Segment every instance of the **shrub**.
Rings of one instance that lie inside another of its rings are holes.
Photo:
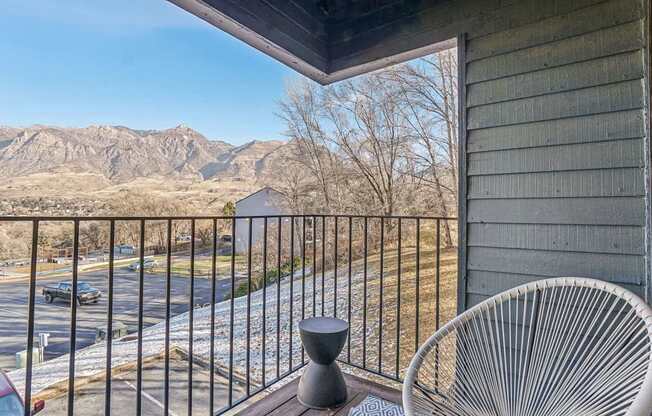
[[[268,270],[264,280],[266,285],[272,284],[278,282],[278,271],[277,267],[272,269]],[[252,292],[263,288],[263,278],[260,274],[256,276],[252,276],[251,283],[251,290]],[[235,298],[247,295],[248,291],[248,282],[243,282],[235,289]],[[281,265],[281,278],[290,275],[292,265],[289,260]],[[301,266],[301,257],[294,257],[293,260],[295,271]]]

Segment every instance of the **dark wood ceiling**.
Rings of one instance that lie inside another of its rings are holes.
[[[312,1],[295,1],[298,3],[305,5],[315,13],[319,13],[322,19],[339,20],[353,18],[359,18],[365,15],[375,13],[388,6],[401,5],[406,6],[408,2],[400,0],[314,0]]]
[[[454,31],[439,30],[439,26],[447,26],[451,23],[437,14],[437,10],[452,11],[451,6],[466,3],[488,4],[492,7],[504,0],[169,0],[316,80],[325,83],[348,77],[399,61],[429,53],[439,47],[434,44],[456,35]],[[446,42],[438,48],[449,47],[454,43]]]

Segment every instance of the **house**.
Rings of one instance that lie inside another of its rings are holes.
[[[114,253],[118,255],[135,255],[136,253],[136,249],[133,245],[123,244],[119,244],[114,247]]]
[[[268,186],[266,186],[239,200],[235,204],[235,213],[236,217],[274,216],[290,214],[287,204],[287,200],[284,194]],[[236,253],[242,253],[247,251],[249,232],[247,219],[238,219],[236,222],[236,231],[235,235],[236,239]],[[252,245],[254,246],[262,240],[264,232],[264,224],[262,219],[254,219],[252,223]]]

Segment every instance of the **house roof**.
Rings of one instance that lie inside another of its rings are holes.
[[[266,186],[262,188],[240,199],[235,202],[235,204],[237,204],[253,196],[265,191],[270,191],[281,196],[285,197],[285,194],[269,186]]]

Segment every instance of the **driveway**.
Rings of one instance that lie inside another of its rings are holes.
[[[142,416],[160,416],[164,408],[164,368],[162,360],[144,366],[143,373]],[[136,371],[114,375],[112,379],[112,399],[111,413],[115,415],[128,415],[133,414],[135,407],[137,394],[136,383]],[[188,397],[188,361],[176,360],[170,360],[170,416],[176,416],[187,415]],[[75,414],[94,415],[103,415],[105,403],[105,380],[88,384],[78,389],[75,394]],[[210,372],[196,365],[193,371],[193,414],[209,414],[208,410],[210,387]],[[45,409],[39,416],[62,416],[67,415],[67,393],[47,401]],[[228,380],[216,374],[215,381],[214,395],[216,410],[226,404],[228,399]],[[238,398],[243,392],[242,388],[237,382],[234,386],[234,397]]]
[[[15,353],[25,349],[26,343],[29,281],[5,282],[0,281],[0,369],[10,370],[15,368]],[[40,286],[70,279],[68,277],[48,278],[40,277],[37,284],[36,303],[35,336],[40,332],[50,333],[49,345],[46,350],[46,359],[50,359],[69,352],[70,316],[70,307],[66,302],[59,300],[52,304],[45,303]],[[84,281],[101,290],[103,295],[98,303],[86,305],[77,308],[77,349],[94,344],[96,328],[106,326],[108,278],[108,270],[81,272],[78,280]],[[126,268],[119,268],[114,271],[114,322],[121,322],[128,326],[129,333],[137,331],[138,319],[138,272],[131,271]],[[165,275],[145,273],[144,322],[146,327],[164,320],[165,314],[165,294],[166,280]],[[186,277],[173,276],[171,290],[171,315],[175,316],[189,310],[190,279]],[[211,285],[209,279],[195,277],[195,304],[205,304],[211,301]],[[230,277],[222,277],[217,280],[217,301],[224,299],[230,292]]]

